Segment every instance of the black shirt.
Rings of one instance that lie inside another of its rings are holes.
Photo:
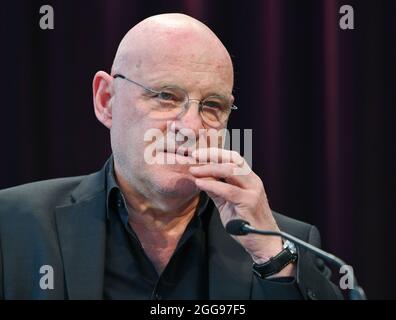
[[[208,299],[208,287],[207,226],[211,210],[206,210],[209,198],[203,191],[200,195],[200,199],[194,216],[187,226],[168,264],[159,276],[153,264],[146,254],[138,238],[128,222],[128,213],[125,200],[115,180],[113,165],[113,159],[110,159],[106,174],[107,202],[107,220],[106,251],[104,285],[104,299],[187,299],[191,300],[202,299]],[[265,291],[269,291],[269,295],[277,289],[281,297],[302,298],[294,281],[287,285],[288,278],[280,278],[274,281],[256,279],[260,284],[258,288]],[[277,285],[278,281],[283,283]],[[272,284],[276,285],[273,289]]]

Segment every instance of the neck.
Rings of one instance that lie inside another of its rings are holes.
[[[190,198],[182,197],[166,197],[162,194],[157,194],[152,191],[148,194],[144,194],[131,186],[121,175],[117,175],[117,171],[115,167],[115,175],[119,186],[125,198],[128,209],[128,222],[138,237],[145,252],[154,265],[158,273],[161,274],[165,268],[174,252],[179,241],[188,224],[194,215],[199,201],[199,194],[192,195]]]
[[[196,196],[175,210],[168,211],[160,209],[152,205],[152,202],[138,194],[134,193],[129,193],[126,199],[129,215],[128,219],[129,223],[149,231],[157,232],[159,231],[164,234],[169,232],[173,233],[180,228],[184,230],[185,227],[194,215],[199,200],[199,196]]]

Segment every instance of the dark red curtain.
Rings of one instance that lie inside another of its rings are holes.
[[[273,209],[318,226],[321,231],[324,248],[338,255],[352,265],[369,298],[396,298],[393,267],[396,262],[396,234],[395,83],[396,1],[286,0],[226,1],[193,0],[163,1],[90,0],[78,1],[20,1],[3,2],[0,9],[1,118],[0,127],[1,166],[0,189],[42,179],[85,174],[98,170],[111,152],[108,131],[94,117],[90,84],[94,74],[99,69],[109,70],[119,41],[129,28],[147,16],[168,12],[183,12],[201,20],[214,30],[232,54],[236,72],[235,95],[239,110],[231,116],[231,128],[253,128],[253,168],[262,177]],[[46,3],[52,5],[55,13],[55,29],[44,31],[39,28],[39,8]],[[355,13],[355,30],[340,30],[338,23],[340,18],[339,9],[344,4],[352,5]]]

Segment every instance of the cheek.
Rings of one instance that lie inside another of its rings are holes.
[[[129,158],[130,150],[137,149],[138,145],[136,143],[138,140],[137,134],[139,133],[139,126],[142,123],[141,116],[133,107],[117,103],[114,106],[112,112],[111,142],[113,151],[119,154],[123,154]]]
[[[115,103],[113,110],[113,124],[117,129],[117,131],[123,132],[126,134],[130,131],[141,130],[141,126],[143,126],[147,117],[147,109],[140,105],[138,100],[135,103],[125,102],[128,101],[125,97],[120,97]]]
[[[126,108],[123,106],[119,106],[118,111],[117,108],[113,110],[113,123],[111,133],[114,148],[121,152],[131,154],[135,157],[143,157],[144,149],[151,143],[147,141],[144,141],[145,133],[152,129],[158,129],[163,133],[167,126],[166,122],[155,120],[150,118],[150,114],[142,107],[130,107]]]
[[[116,101],[113,108],[113,122],[116,122],[119,126],[123,126],[124,127],[128,125],[128,123],[134,124],[139,122],[140,120],[144,115],[140,110],[140,109],[132,105],[133,104],[123,102],[124,99],[119,99],[121,100]]]

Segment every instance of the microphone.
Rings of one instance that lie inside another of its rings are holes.
[[[228,222],[225,228],[227,233],[232,235],[239,236],[250,234],[257,234],[269,236],[279,236],[292,242],[296,245],[302,247],[306,249],[315,255],[319,257],[333,265],[339,268],[347,264],[342,260],[334,255],[329,253],[310,244],[285,232],[281,231],[275,231],[259,230],[251,227],[249,222],[241,219],[235,219]],[[350,288],[348,294],[350,300],[367,300],[363,289],[358,285],[356,277],[353,274],[354,278],[354,286],[351,290]]]

